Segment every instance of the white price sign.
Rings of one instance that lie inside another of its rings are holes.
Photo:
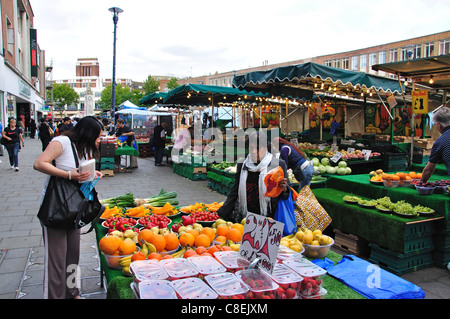
[[[272,273],[274,266],[277,261],[277,256],[280,242],[283,235],[284,224],[275,220],[251,213],[247,213],[242,240],[239,251],[239,255],[251,262],[259,258],[258,266],[267,272]]]
[[[355,152],[355,148],[348,148],[347,151],[350,155],[351,154]]]
[[[334,156],[331,158],[331,162],[332,161],[335,163],[337,163],[341,158],[343,154],[340,152],[336,152]]]
[[[371,151],[372,150],[364,150],[364,149],[360,152],[365,156],[365,160],[368,161],[370,159]]]

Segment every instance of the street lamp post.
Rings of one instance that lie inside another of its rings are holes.
[[[112,86],[112,101],[111,114],[111,118],[113,126],[115,125],[115,96],[116,82],[115,78],[116,56],[116,31],[118,19],[118,15],[123,12],[123,10],[117,7],[111,7],[113,8],[109,8],[109,11],[113,13],[114,30],[114,34],[113,55],[113,65]]]

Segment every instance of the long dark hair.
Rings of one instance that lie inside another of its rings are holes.
[[[85,157],[90,158],[90,156],[96,159],[100,159],[100,154],[96,142],[103,128],[102,124],[93,116],[85,116],[79,120],[75,126],[67,133],[67,135],[75,145],[79,156],[81,158]]]
[[[301,151],[301,149],[288,141],[280,137],[277,138],[280,146],[279,145],[280,150],[282,146],[286,145],[290,146],[296,151],[304,158],[306,159],[307,158],[305,154]]]

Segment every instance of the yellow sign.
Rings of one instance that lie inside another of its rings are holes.
[[[412,101],[413,113],[418,114],[427,114],[428,112],[428,90],[416,90],[412,91]]]

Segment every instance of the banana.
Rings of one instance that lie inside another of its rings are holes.
[[[146,241],[146,245],[148,248],[149,253],[156,253],[157,251],[154,245],[150,243],[147,243]]]
[[[146,257],[148,256],[149,252],[148,246],[144,243],[141,248],[140,252],[142,252],[145,256]]]
[[[175,258],[181,258],[183,256],[187,249],[185,248],[181,249],[180,251],[176,252],[173,254],[171,255]]]
[[[129,266],[131,263],[131,257],[133,256],[126,256],[128,257],[124,257],[119,260],[119,264],[123,267]]]
[[[126,266],[122,268],[123,273],[127,274],[131,274],[130,271],[130,267],[128,266]]]

